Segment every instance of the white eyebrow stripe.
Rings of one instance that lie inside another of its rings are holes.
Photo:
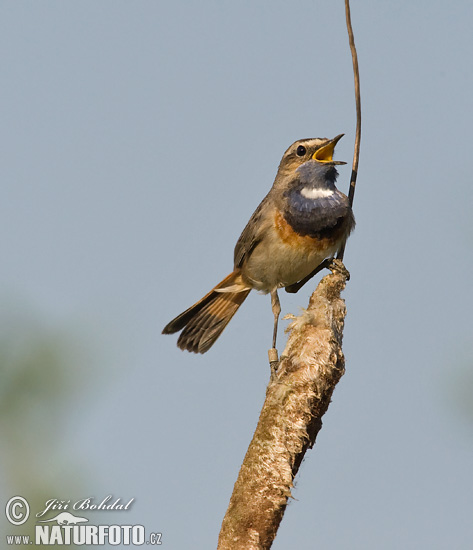
[[[334,190],[330,189],[324,189],[309,187],[305,187],[301,189],[301,195],[306,198],[311,199],[327,198],[334,194]]]

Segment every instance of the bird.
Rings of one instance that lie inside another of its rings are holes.
[[[274,318],[272,347],[276,349],[277,327],[281,309],[277,290],[284,287],[288,292],[295,292],[314,274],[343,246],[356,224],[347,196],[336,188],[338,173],[336,166],[347,163],[333,160],[334,147],[345,134],[341,134],[332,139],[322,138],[301,139],[294,142],[284,153],[271,189],[256,209],[237,241],[234,251],[234,270],[197,302],[172,320],[163,328],[163,334],[180,333],[177,344],[182,350],[203,354],[210,349],[252,290],[256,290],[271,296],[271,305]]]

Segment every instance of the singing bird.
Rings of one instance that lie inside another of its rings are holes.
[[[272,348],[276,347],[277,328],[280,311],[280,305],[277,290],[284,287],[290,292],[296,291],[317,269],[324,260],[332,258],[345,242],[355,225],[354,216],[347,197],[336,188],[337,171],[335,166],[346,163],[333,160],[333,152],[343,133],[332,139],[316,138],[298,140],[287,149],[282,158],[273,186],[253,214],[237,242],[234,252],[234,270],[201,299],[166,325],[162,334],[170,334],[182,331],[176,344],[182,349],[197,353],[205,353],[213,345],[252,289],[270,294],[274,319]]]

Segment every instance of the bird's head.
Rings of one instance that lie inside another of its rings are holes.
[[[332,160],[335,147],[344,134],[341,134],[332,139],[322,138],[314,138],[302,139],[295,142],[287,149],[283,156],[279,166],[277,175],[273,186],[275,189],[284,190],[290,188],[295,184],[306,184],[312,186],[324,187],[328,185],[333,186],[338,174],[335,165],[347,164],[345,162]]]
[[[345,162],[332,160],[335,147],[344,134],[341,134],[332,139],[322,138],[314,138],[302,139],[295,142],[287,149],[283,156],[279,166],[277,179],[289,176],[294,175],[296,170],[305,163],[309,162],[328,167],[330,166],[346,164]]]

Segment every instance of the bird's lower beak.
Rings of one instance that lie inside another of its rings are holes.
[[[345,134],[340,134],[318,149],[315,152],[312,157],[312,159],[322,163],[341,164],[346,164],[345,162],[339,161],[333,161],[333,155],[335,147],[338,142]]]

